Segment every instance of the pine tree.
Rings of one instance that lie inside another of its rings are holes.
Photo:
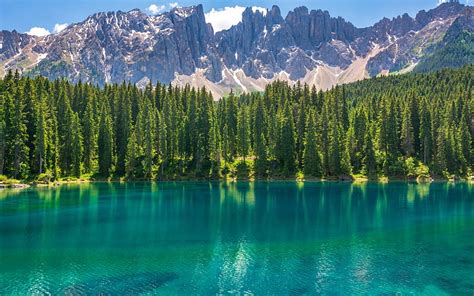
[[[306,132],[305,131],[307,123],[306,116],[306,111],[307,113],[305,98],[300,96],[299,100],[298,113],[297,126],[296,149],[298,165],[302,168],[303,166],[303,155],[305,147],[304,148],[305,140],[305,136]]]
[[[72,130],[73,128],[74,112],[71,107],[70,102],[69,96],[67,94],[66,88],[63,84],[60,89],[58,100],[58,109],[57,113],[58,121],[59,150],[59,155],[61,174],[64,176],[69,176],[73,174],[73,170],[74,162],[73,158],[75,157],[72,152],[74,151],[73,133]]]
[[[161,112],[158,112],[158,145],[157,145],[159,148],[157,152],[161,160],[161,175],[163,175],[169,157],[167,149],[168,145],[167,144],[167,132],[166,123]]]
[[[217,116],[214,109],[213,104],[211,104],[210,107],[211,108],[210,113],[210,119],[209,142],[209,147],[211,163],[211,174],[215,177],[219,176],[219,172],[221,159],[222,150],[221,145],[221,140],[220,136]]]
[[[45,172],[47,151],[48,141],[47,127],[46,114],[46,103],[44,98],[39,100],[38,105],[38,111],[36,115],[36,130],[34,138],[35,140],[35,163],[34,167],[36,168],[36,173],[41,174]]]
[[[84,149],[83,154],[84,172],[88,173],[92,172],[94,168],[94,164],[97,154],[97,129],[94,108],[95,100],[95,96],[87,96],[87,102],[86,107],[84,115],[82,119],[83,133],[83,145]]]
[[[245,160],[246,156],[249,154],[250,131],[249,121],[248,116],[248,112],[246,107],[241,107],[239,111],[238,117],[237,130],[237,138],[239,155]]]
[[[381,106],[381,111],[379,114],[378,148],[383,152],[383,167],[385,175],[392,175],[399,173],[394,169],[399,154],[398,145],[398,135],[397,120],[395,114],[395,106],[393,100],[389,100],[385,97],[382,102],[383,102],[383,106]]]
[[[254,119],[255,117],[253,132],[252,134],[254,138],[253,141],[255,144],[255,146],[260,137],[262,133],[265,135],[267,131],[266,127],[267,125],[266,118],[266,114],[265,110],[264,103],[260,96],[258,96],[255,111],[253,117]]]
[[[72,174],[76,177],[81,177],[82,157],[83,149],[82,144],[83,139],[82,138],[80,122],[78,114],[74,112],[72,116],[71,133],[71,144],[72,148],[71,152],[72,156]]]
[[[107,105],[108,105],[108,102],[104,102],[102,107],[100,121],[99,125],[98,142],[98,154],[99,172],[102,176],[107,177],[109,176],[112,168],[113,162],[113,155],[112,124]]]
[[[27,146],[28,136],[25,120],[25,116],[23,112],[24,104],[22,99],[23,93],[21,86],[17,88],[12,101],[7,97],[7,116],[11,116],[8,123],[6,126],[7,134],[7,147],[8,145],[7,154],[7,159],[8,163],[7,166],[9,174],[14,178],[26,178],[30,170],[29,161],[29,147]],[[8,112],[9,109],[12,112]]]
[[[331,121],[330,125],[329,148],[329,162],[328,160],[329,168],[329,174],[332,176],[339,176],[343,173],[342,160],[342,153],[340,143],[340,132],[338,124],[336,118]]]
[[[35,164],[35,156],[34,154],[36,150],[34,146],[35,142],[36,124],[37,116],[37,101],[36,88],[33,81],[27,76],[24,88],[22,101],[24,102],[23,108],[24,120],[26,128],[27,137],[26,144],[29,149],[29,154],[28,158],[30,163],[29,162],[29,166],[32,172],[34,172]]]
[[[458,150],[455,152],[460,160],[461,174],[462,175],[466,176],[470,167],[472,164],[472,151],[471,153],[472,146],[472,142],[473,144],[471,133],[469,128],[471,123],[470,114],[469,109],[467,103],[462,110],[462,114],[460,122],[457,131],[457,138]]]
[[[305,176],[317,177],[321,177],[322,175],[321,160],[317,146],[317,130],[315,117],[314,112],[310,112],[307,122],[306,133],[305,138],[304,161],[304,172]]]
[[[363,161],[364,163],[364,170],[369,179],[375,179],[377,175],[377,168],[375,152],[372,140],[372,133],[370,132],[370,128],[367,128],[367,132],[365,133],[364,154],[365,156]]]
[[[122,90],[118,98],[118,103],[116,116],[115,133],[117,156],[117,161],[116,170],[117,174],[122,175],[125,171],[125,159],[130,130],[131,118],[131,108],[128,94]]]
[[[6,139],[7,133],[6,134],[5,114],[5,100],[4,96],[0,95],[0,175],[4,175],[5,157],[7,146]]]
[[[412,125],[412,119],[410,106],[406,105],[403,112],[402,116],[401,139],[401,146],[405,154],[405,156],[409,157],[413,155],[415,151],[414,148],[415,146],[414,133]]]
[[[436,163],[436,167],[435,171],[440,175],[444,175],[447,169],[447,154],[445,133],[444,129],[440,129],[437,136],[436,143],[436,157],[435,155]]]
[[[47,154],[48,168],[51,172],[55,180],[59,178],[60,174],[59,161],[60,146],[59,142],[58,123],[56,115],[56,111],[55,109],[53,99],[52,101],[51,97],[47,104],[48,104],[47,120],[49,128],[48,139]]]
[[[430,115],[426,107],[426,102],[423,102],[422,107],[420,113],[420,135],[421,155],[423,163],[427,164],[430,162],[432,150],[431,123]]]
[[[262,131],[259,136],[256,140],[255,145],[255,152],[256,156],[255,163],[255,172],[257,176],[258,177],[262,177],[266,175],[267,173],[267,154],[266,150],[264,133]]]
[[[154,119],[150,101],[147,100],[145,104],[144,116],[145,120],[144,129],[144,149],[145,161],[144,163],[145,177],[149,178],[153,178],[153,170],[154,148],[154,143],[153,141],[154,137],[153,133],[154,123]]]
[[[138,149],[136,141],[136,135],[134,130],[133,128],[130,135],[130,139],[128,140],[127,151],[125,160],[126,166],[126,176],[130,178],[136,177],[135,176],[136,169],[137,163],[136,165],[138,154]]]
[[[288,176],[295,172],[295,137],[294,120],[292,111],[288,102],[286,102],[285,106],[282,112],[280,112],[278,141],[275,149],[281,166],[283,175]]]
[[[237,132],[238,112],[237,101],[232,92],[227,99],[226,110],[225,109],[226,115],[226,122],[227,130],[226,130],[229,147],[229,152],[230,160],[234,159],[237,154]]]

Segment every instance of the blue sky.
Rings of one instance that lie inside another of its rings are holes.
[[[91,14],[101,11],[107,11],[120,10],[127,11],[134,8],[138,8],[151,14],[167,10],[174,5],[185,6],[194,5],[199,3],[203,4],[206,13],[212,9],[221,10],[227,7],[244,6],[256,6],[269,8],[274,4],[280,6],[283,16],[290,10],[297,6],[306,6],[310,9],[321,9],[328,10],[332,16],[341,16],[359,27],[369,26],[385,16],[393,17],[406,12],[413,16],[421,9],[427,10],[436,6],[440,0],[301,0],[297,1],[277,0],[229,0],[225,1],[211,0],[172,0],[166,1],[148,0],[36,0],[0,0],[0,30],[11,30],[15,29],[20,32],[26,32],[35,27],[43,33],[58,31],[63,28],[65,24],[69,24],[81,21]],[[460,0],[463,4],[470,0]]]

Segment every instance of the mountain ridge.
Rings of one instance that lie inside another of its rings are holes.
[[[277,79],[291,82],[302,81],[321,89],[327,89],[339,84],[355,81],[374,76],[413,70],[420,61],[441,46],[445,35],[459,17],[465,21],[456,23],[471,32],[474,23],[473,7],[450,1],[428,11],[421,11],[413,18],[406,14],[390,19],[384,18],[370,27],[358,28],[341,17],[333,17],[326,11],[297,7],[284,17],[276,4],[265,12],[248,8],[242,13],[242,21],[228,29],[215,33],[211,25],[206,22],[202,5],[175,9],[155,16],[148,15],[138,10],[95,13],[81,22],[70,25],[59,33],[42,37],[37,37],[12,31],[0,31],[0,75],[5,75],[7,70],[19,70],[27,75],[42,75],[52,79],[64,77],[74,82],[87,81],[102,85],[106,83],[127,81],[141,85],[157,82],[179,84],[190,84],[197,87],[207,86],[217,98],[231,91],[245,91],[262,90],[266,84]]]

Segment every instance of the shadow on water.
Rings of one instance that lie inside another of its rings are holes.
[[[155,273],[141,272],[143,273],[130,274],[126,274],[122,276],[107,277],[99,278],[84,282],[71,286],[65,287],[60,294],[69,295],[134,295],[142,293],[152,292],[169,282],[176,280],[179,276],[175,273],[170,272],[162,273]]]

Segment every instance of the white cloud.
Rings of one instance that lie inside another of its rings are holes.
[[[205,14],[206,22],[211,24],[215,32],[218,32],[223,30],[228,29],[233,25],[238,24],[242,19],[242,14],[246,7],[238,6],[233,7],[226,7],[222,9],[216,10],[213,8],[212,10]]]
[[[26,34],[32,35],[35,36],[42,36],[49,35],[50,33],[47,29],[40,27],[32,27]]]
[[[447,2],[447,0],[438,0],[438,5],[439,5],[443,3]]]
[[[155,15],[166,9],[165,5],[161,5],[151,4],[147,9],[151,14]]]
[[[241,6],[236,6],[232,7],[226,7],[222,9],[215,10],[213,7],[209,12],[205,14],[206,22],[211,24],[215,32],[217,32],[228,29],[234,25],[238,24],[242,19],[242,14],[246,8]],[[253,6],[252,10],[254,13],[258,11],[265,15],[266,15],[267,9],[260,7]]]
[[[53,29],[53,33],[58,33],[65,29],[68,25],[69,24],[66,23],[62,24],[55,24]]]
[[[266,16],[267,12],[267,9],[262,7],[253,6],[252,9],[252,10],[255,14],[258,10],[262,15]]]
[[[172,8],[180,7],[178,3],[176,2],[171,2],[170,4],[169,2],[169,7]]]

